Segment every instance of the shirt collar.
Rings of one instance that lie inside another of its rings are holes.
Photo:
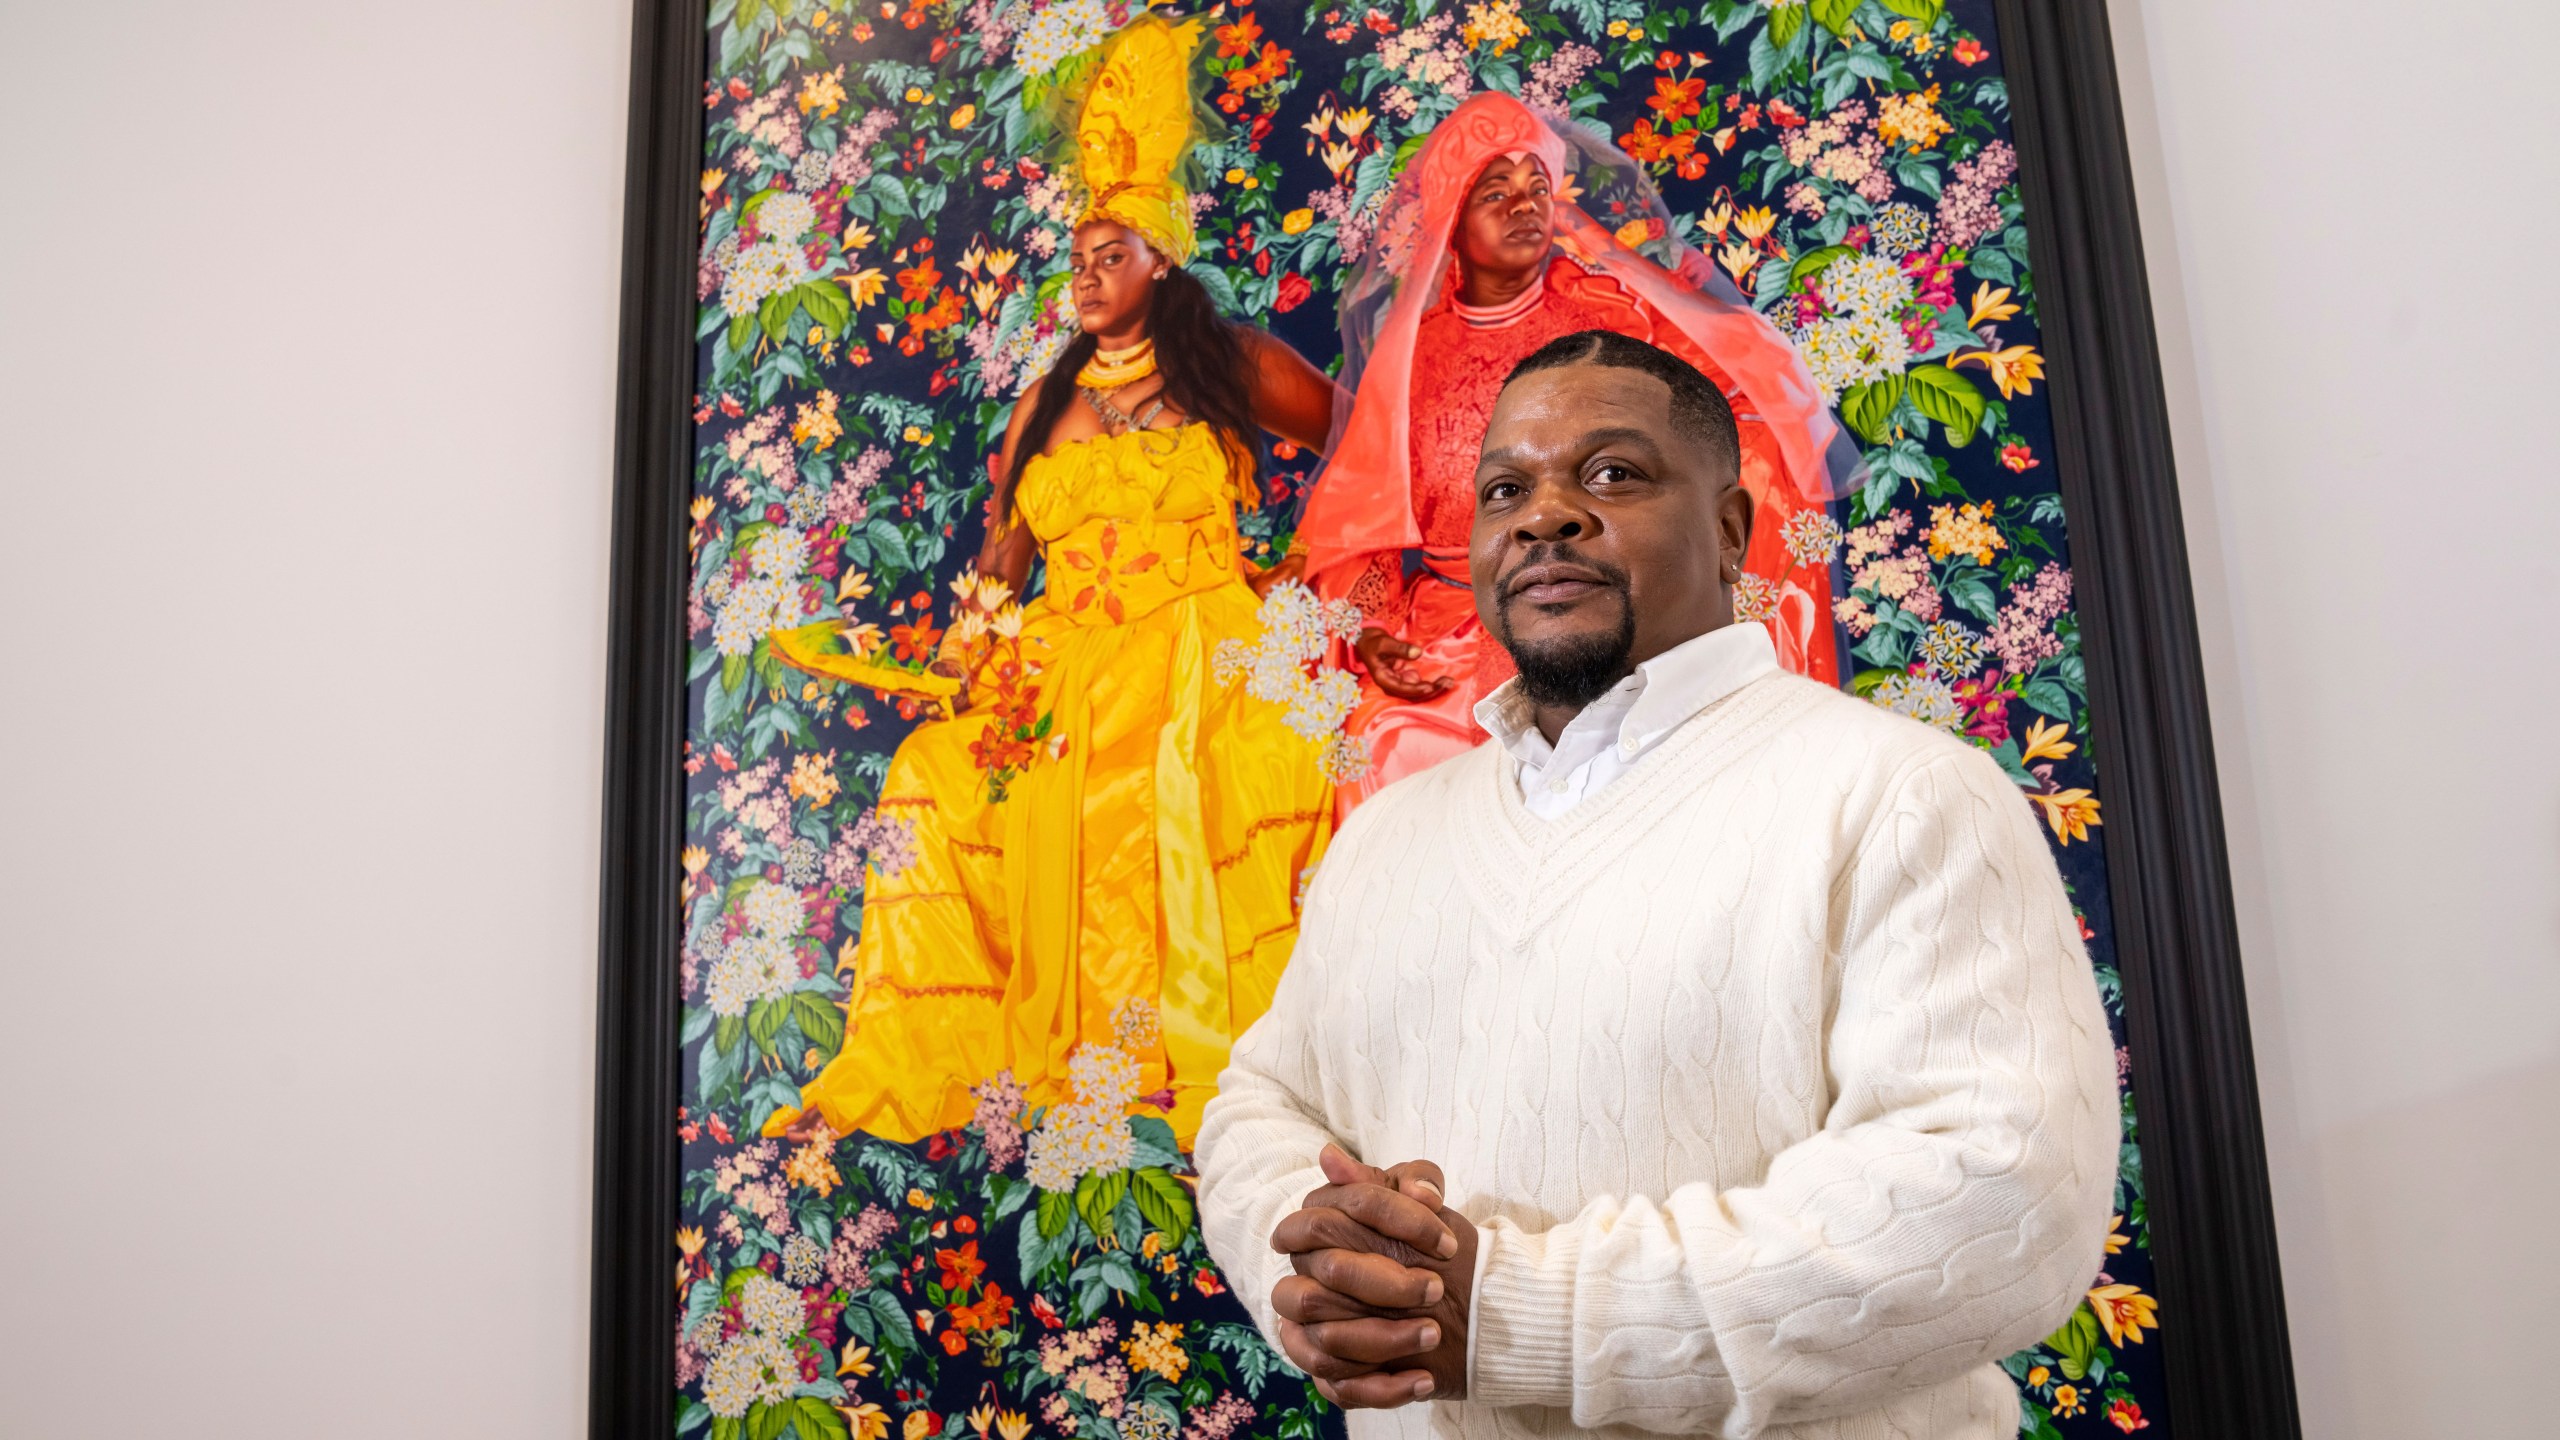
[[[1614,740],[1630,753],[1640,753],[1697,712],[1778,668],[1774,644],[1764,624],[1738,621],[1696,636],[1641,664],[1591,708],[1625,706]],[[1474,707],[1475,720],[1522,764],[1543,765],[1554,750],[1536,727],[1530,706],[1515,675]]]

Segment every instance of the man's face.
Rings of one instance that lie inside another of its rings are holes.
[[[1537,157],[1524,155],[1516,159],[1497,156],[1482,169],[1471,187],[1455,234],[1455,247],[1464,266],[1501,275],[1523,273],[1544,264],[1552,245],[1552,198],[1549,178]]]
[[[1585,705],[1645,660],[1732,620],[1729,588],[1748,538],[1752,503],[1724,464],[1672,425],[1669,387],[1643,371],[1576,363],[1523,376],[1503,391],[1490,420],[1477,473],[1470,571],[1481,619],[1515,656],[1531,699],[1543,705]]]

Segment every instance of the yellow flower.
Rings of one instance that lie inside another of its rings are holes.
[[[997,1412],[997,1408],[991,1401],[968,1411],[967,1418],[973,1431],[981,1437],[985,1436]]]
[[[1344,136],[1356,139],[1370,127],[1373,117],[1366,108],[1354,108],[1343,111],[1337,118],[1336,125]]]
[[[999,1412],[996,1424],[999,1435],[1005,1440],[1027,1440],[1031,1427],[1031,1423],[1026,1413],[1008,1410]]]
[[[1735,223],[1743,236],[1749,241],[1757,242],[1769,234],[1776,220],[1773,210],[1767,206],[1745,208],[1736,214]]]
[[[887,278],[880,268],[866,268],[832,277],[848,286],[853,307],[858,310],[877,300],[885,289]]]
[[[1724,235],[1734,219],[1734,209],[1729,203],[1720,202],[1702,213],[1698,221],[1704,232],[1720,237]]]
[[[2100,824],[2099,803],[2086,788],[2074,788],[2050,795],[2030,792],[2028,797],[2042,807],[2049,825],[2060,841],[2066,845],[2075,839],[2087,840],[2087,827]]]
[[[1932,523],[1924,535],[1930,558],[1943,561],[1953,555],[1968,555],[1977,564],[1987,566],[1993,562],[1993,551],[2007,548],[2005,539],[1991,523],[1993,502],[1985,501],[1976,505],[1934,506],[1931,511]]]
[[[1226,182],[1232,184],[1239,184],[1246,178],[1246,173],[1242,168],[1231,168],[1224,173]]]
[[[833,71],[809,75],[803,81],[797,100],[798,109],[805,115],[814,109],[824,115],[833,116],[847,98],[842,82],[846,67],[838,66]]]
[[[1304,233],[1311,228],[1314,221],[1314,213],[1311,209],[1301,208],[1286,213],[1282,219],[1282,227],[1285,234],[1295,235]]]
[[[1987,282],[1979,284],[1972,299],[1968,328],[1978,329],[1987,322],[2005,321],[2020,313],[2020,306],[2009,302],[2013,291],[2006,287],[1995,288]]]
[[[910,86],[904,93],[905,100],[912,105],[922,103],[929,98],[926,92],[920,87]]]
[[[707,866],[709,858],[706,847],[696,845],[685,847],[681,853],[681,859],[685,872],[690,875],[699,875]]]
[[[1749,272],[1760,263],[1760,255],[1747,243],[1736,242],[1726,245],[1719,253],[1719,262],[1737,283]]]
[[[838,1404],[834,1407],[846,1418],[852,1440],[882,1440],[888,1429],[888,1418],[882,1407],[869,1401],[850,1406]]]
[[[937,1417],[928,1409],[920,1409],[907,1414],[903,1427],[904,1440],[928,1440]]]
[[[883,633],[876,623],[865,621],[848,628],[841,634],[852,653],[859,657],[866,657],[880,646],[883,640]],[[846,968],[851,968],[848,961]]]
[[[2050,1376],[2050,1372],[2046,1367],[2039,1365],[2031,1368],[2026,1377],[2025,1383],[2031,1388],[2041,1388]]]
[[[2119,1214],[2110,1217],[2110,1233],[2104,1238],[2105,1253],[2111,1256],[2121,1253],[2129,1243],[2129,1237],[2122,1231],[2121,1226],[2124,1217]]]
[[[2055,1413],[2065,1416],[2073,1416],[2079,1414],[2083,1408],[2081,1394],[2075,1386],[2066,1383],[2056,1387],[2053,1393],[2053,1405]]]
[[[2062,738],[2068,733],[2067,726],[2038,717],[2030,722],[2020,760],[2022,765],[2041,758],[2063,759],[2075,752],[2077,745]],[[2113,1244],[2108,1253],[2116,1253]]]
[[[875,237],[875,233],[867,224],[855,219],[847,224],[842,234],[841,240],[842,248],[848,251],[856,250],[872,241]]]
[[[841,578],[835,600],[841,606],[845,601],[866,598],[874,592],[871,578],[864,572],[858,569],[848,569]]]
[[[819,689],[817,682],[813,680],[803,684],[799,697],[805,702],[817,700]]]
[[[699,1227],[680,1227],[677,1234],[680,1253],[689,1258],[698,1255],[703,1249],[706,1242],[705,1231]]]
[[[700,179],[700,187],[703,195],[707,197],[717,190],[726,178],[726,171],[716,168],[703,170]]]
[[[1133,1368],[1158,1374],[1168,1381],[1179,1385],[1190,1359],[1180,1346],[1184,1327],[1178,1323],[1151,1324],[1142,1320],[1134,1326],[1132,1338],[1120,1346]]]
[[[689,507],[689,512],[692,519],[698,523],[709,518],[715,508],[715,502],[710,496],[696,497]]]
[[[921,1210],[931,1210],[935,1204],[934,1199],[919,1188],[911,1187],[906,1196],[907,1203],[912,1207]]]
[[[833,1164],[827,1148],[832,1144],[832,1137],[821,1120],[816,1137],[794,1152],[785,1166],[785,1176],[796,1184],[815,1189],[821,1197],[829,1196],[842,1182],[842,1176]]]
[[[991,281],[972,284],[970,291],[972,300],[982,314],[991,313],[1003,293],[1000,286]]]
[[[1620,227],[1615,233],[1615,238],[1623,245],[1632,249],[1644,243],[1651,236],[1649,221],[1637,220]]]
[[[849,1339],[842,1354],[842,1358],[836,1374],[842,1376],[868,1377],[874,1374],[875,1368],[870,1361],[871,1349]]]
[[[1878,102],[1877,135],[1886,142],[1906,144],[1915,151],[1933,147],[1940,137],[1952,132],[1952,126],[1935,109],[1941,89],[1934,85],[1924,92],[1884,96]]]
[[[1621,18],[1610,22],[1607,28],[1607,34],[1613,38],[1624,37],[1629,33],[1629,23]]]
[[[1466,21],[1460,32],[1460,41],[1470,49],[1490,42],[1497,56],[1513,48],[1528,35],[1528,27],[1521,18],[1515,0],[1491,0],[1491,3],[1471,4],[1466,7]]]
[[[822,389],[810,403],[798,405],[791,433],[795,441],[820,450],[832,445],[843,435],[842,426],[836,415],[839,398],[830,390]]]
[[[1008,249],[999,249],[990,253],[987,258],[987,266],[990,274],[1000,279],[1009,273],[1019,260],[1018,253]]]
[[[1631,26],[1626,33],[1626,37],[1632,42],[1642,42],[1646,36],[1646,31],[1640,26]]]
[[[1980,363],[1988,372],[2005,399],[2020,394],[2032,394],[2032,382],[2043,377],[2042,358],[2031,345],[2022,344],[1997,351],[1979,350],[1960,355],[1950,364]]]
[[[1359,157],[1358,149],[1352,144],[1328,144],[1322,152],[1322,159],[1334,176],[1339,179]]]
[[[950,127],[956,130],[965,129],[977,119],[977,111],[974,104],[964,104],[954,111],[949,120]]]
[[[2113,1344],[2144,1344],[2143,1329],[2158,1329],[2156,1298],[2142,1293],[2137,1286],[2116,1283],[2094,1288],[2088,1292],[2088,1302]]]
[[[825,756],[815,753],[803,752],[796,757],[786,788],[793,797],[806,799],[820,806],[832,803],[840,784],[831,764],[831,751]]]

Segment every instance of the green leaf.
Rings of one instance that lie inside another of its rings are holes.
[[[716,1417],[712,1420],[708,1440],[740,1440],[741,1420],[735,1417]]]
[[[843,1014],[835,1004],[812,992],[803,991],[794,993],[791,1001],[793,1014],[804,1036],[830,1059],[841,1046]]]
[[[1820,248],[1806,253],[1798,258],[1788,270],[1790,286],[1810,276],[1816,276],[1835,262],[1853,255],[1854,251],[1846,246],[1834,245]]]
[[[1138,1208],[1148,1225],[1177,1245],[1189,1236],[1194,1221],[1194,1207],[1186,1188],[1174,1177],[1162,1169],[1148,1168],[1132,1172],[1131,1183]]]
[[[2030,706],[2048,716],[2067,722],[2073,719],[2073,704],[2069,692],[2055,680],[2040,677],[2024,686],[2024,697]]]
[[[1129,1191],[1129,1174],[1126,1170],[1084,1176],[1074,1192],[1074,1206],[1077,1213],[1097,1236],[1110,1235],[1113,1230],[1112,1213]]]
[[[1770,12],[1767,36],[1773,49],[1785,46],[1795,39],[1806,23],[1805,7],[1800,6],[1788,6]]]
[[[768,339],[778,345],[784,342],[791,330],[793,319],[800,307],[796,289],[771,296],[764,300],[758,309],[758,321]]]
[[[737,1050],[745,1028],[745,1022],[742,1016],[723,1016],[717,1022],[714,1032],[714,1049],[724,1053]]]
[[[1844,33],[1861,0],[1810,0],[1808,7],[1814,21],[1836,34]]]
[[[770,1051],[773,1042],[789,1009],[788,1003],[777,996],[755,1001],[750,1007],[746,1017],[746,1028],[759,1051]]]
[[[1861,697],[1868,696],[1886,680],[1903,672],[1898,669],[1862,669],[1853,678],[1853,693]]]
[[[2085,1302],[2072,1315],[2045,1343],[2059,1354],[2058,1367],[2067,1378],[2077,1381],[2085,1376],[2098,1345],[2099,1325],[2094,1313]]]
[[[1903,15],[1928,26],[1933,26],[1944,10],[1944,0],[1880,0],[1887,10]]]
[[[750,1440],[778,1440],[791,1419],[791,1409],[782,1405],[759,1404],[751,1408],[747,1418]]]
[[[824,1400],[813,1396],[801,1396],[795,1403],[800,1414],[794,1419],[802,1440],[847,1440],[849,1429],[841,1414]]]
[[[1887,376],[1854,388],[1842,397],[1841,414],[1851,428],[1873,445],[1885,445],[1890,435],[1892,417],[1905,391],[1905,382],[1902,376]]]
[[[1074,1196],[1068,1192],[1044,1190],[1040,1193],[1037,1208],[1038,1229],[1044,1237],[1057,1237],[1065,1231],[1076,1212]]]
[[[1949,444],[1960,447],[1969,443],[1979,429],[1986,407],[1982,395],[1970,381],[1944,366],[1931,364],[1913,367],[1907,374],[1910,398],[1918,411],[1946,426]]]
[[[1138,1116],[1128,1123],[1136,1143],[1132,1158],[1132,1166],[1171,1169],[1181,1164],[1181,1154],[1174,1132],[1168,1123],[1156,1116]],[[1043,715],[1042,734],[1046,731],[1050,716]]]

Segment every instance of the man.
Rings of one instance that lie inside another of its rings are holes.
[[[1472,709],[1512,673],[1509,659],[1478,622],[1467,584],[1477,449],[1505,376],[1546,342],[1579,330],[1610,330],[1665,347],[1708,373],[1738,409],[1743,484],[1767,518],[1742,564],[1788,669],[1836,681],[1827,569],[1794,564],[1783,523],[1857,461],[1792,346],[1705,259],[1622,210],[1623,234],[1597,223],[1573,199],[1583,188],[1617,197],[1651,194],[1632,160],[1496,91],[1473,95],[1431,132],[1389,201],[1378,234],[1412,233],[1413,243],[1373,246],[1344,293],[1345,353],[1355,359],[1356,402],[1296,533],[1305,568],[1320,592],[1354,600],[1367,618],[1353,651],[1362,697],[1344,727],[1370,750],[1369,771],[1340,788],[1344,814],[1388,783],[1472,748],[1486,739]],[[1374,296],[1394,296],[1372,319]]]
[[[1469,572],[1483,619],[1520,668],[1479,712],[1494,741],[1385,790],[1354,814],[1320,869],[1272,1009],[1238,1042],[1198,1141],[1203,1222],[1212,1250],[1269,1335],[1374,1437],[1599,1432],[2008,1440],[2017,1427],[2017,1392],[1995,1361],[2051,1331],[2081,1298],[2102,1257],[2118,1138],[2112,1048],[2070,904],[2026,805],[1992,760],[1962,742],[1778,669],[1764,627],[1732,623],[1730,592],[1752,524],[1729,413],[1714,386],[1674,356],[1612,333],[1561,337],[1518,366],[1495,408],[1478,469]]]

